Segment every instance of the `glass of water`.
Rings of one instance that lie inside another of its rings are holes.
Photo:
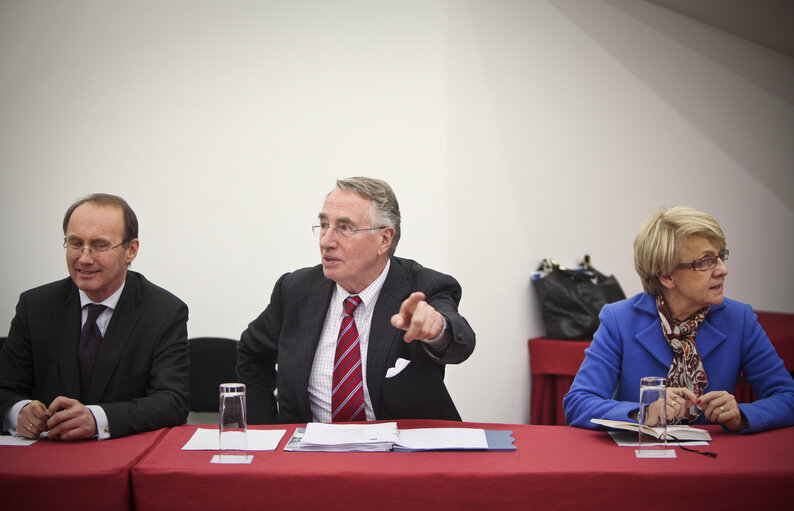
[[[245,463],[249,462],[247,454],[247,428],[246,405],[246,388],[244,383],[222,383],[219,388],[219,457],[221,463]]]
[[[641,381],[639,409],[639,431],[638,448],[636,452],[637,457],[667,457],[667,432],[666,399],[667,380],[663,377],[643,377]],[[653,432],[649,429],[653,427]]]

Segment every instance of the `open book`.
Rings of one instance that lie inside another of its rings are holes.
[[[667,425],[667,439],[681,441],[712,441],[711,437],[708,431],[696,428],[686,425]],[[651,427],[632,422],[601,419],[591,419],[591,422],[613,429],[617,429],[638,432],[641,426],[644,432],[657,438],[663,437],[663,428],[659,427]]]

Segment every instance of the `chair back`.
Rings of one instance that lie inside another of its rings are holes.
[[[190,359],[190,410],[197,412],[219,412],[219,384],[224,383],[236,382],[238,378],[236,374],[236,355],[237,341],[233,339],[204,337],[189,339]]]

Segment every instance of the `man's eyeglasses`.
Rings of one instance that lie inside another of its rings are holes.
[[[74,256],[81,256],[86,249],[92,256],[99,256],[127,243],[127,241],[123,241],[117,245],[111,246],[110,244],[103,242],[96,242],[92,243],[88,246],[84,246],[83,241],[74,239],[76,240],[65,240],[63,246],[69,255]]]
[[[729,254],[729,250],[725,248],[721,250],[717,256],[710,256],[695,260],[689,263],[681,263],[676,266],[676,269],[688,269],[690,268],[696,271],[707,271],[716,267],[718,258],[724,262],[728,260]]]
[[[371,227],[367,228],[353,228],[346,224],[342,224],[337,226],[331,227],[328,223],[324,222],[320,224],[312,226],[312,231],[318,238],[322,238],[329,230],[333,230],[334,234],[338,237],[347,239],[353,236],[356,232],[382,229],[388,226]]]

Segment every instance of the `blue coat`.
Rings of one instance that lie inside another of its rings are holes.
[[[631,298],[604,306],[600,314],[601,323],[570,389],[562,401],[568,425],[598,429],[589,419],[594,418],[630,421],[629,413],[638,408],[640,378],[647,376],[667,376],[673,357],[672,349],[663,334],[653,294],[640,293]],[[794,425],[794,381],[763,330],[750,306],[726,298],[721,305],[711,307],[696,335],[696,343],[708,380],[706,391],[724,390],[733,393],[741,372],[759,399],[752,403],[743,403],[739,405],[750,426],[741,433],[747,433]],[[702,414],[695,423],[706,423]]]

